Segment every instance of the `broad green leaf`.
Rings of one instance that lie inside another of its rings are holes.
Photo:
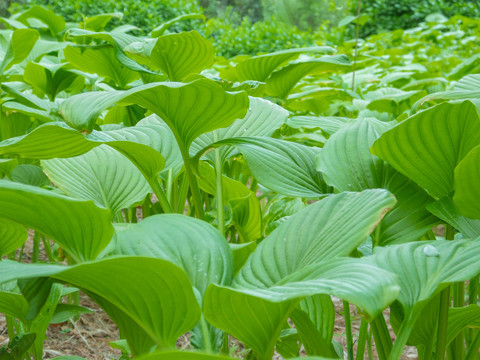
[[[273,348],[289,314],[297,304],[302,297],[320,294],[326,294],[338,296],[358,305],[362,309],[365,316],[373,317],[394,300],[398,293],[398,287],[395,282],[395,277],[391,274],[357,259],[335,259],[307,266],[285,277],[276,285],[269,287],[259,287],[251,286],[230,288],[212,285],[208,288],[205,296],[203,308],[207,320],[217,327],[231,334],[256,351],[260,360],[272,359]]]
[[[316,295],[311,297],[307,297],[300,302],[299,307],[302,310],[306,313],[311,321],[315,326],[320,335],[325,342],[330,343],[332,342],[336,315],[334,306],[331,297],[326,295]]]
[[[463,234],[464,238],[476,238],[480,237],[480,220],[476,220],[464,217],[460,213],[453,202],[451,198],[443,198],[428,205],[427,209],[439,218],[445,221]]]
[[[162,118],[173,131],[177,140],[181,142],[187,148],[194,139],[204,133],[229,125],[236,119],[244,116],[248,108],[248,96],[243,93],[228,93],[212,81],[204,78],[190,83],[153,83],[137,87],[127,91],[99,92],[93,92],[76,95],[69,98],[61,104],[60,110],[67,123],[80,130],[92,131],[97,116],[106,108],[118,102],[125,105],[137,104],[150,110]],[[85,111],[86,106],[89,110]]]
[[[224,145],[230,145],[235,146],[244,157],[253,175],[258,182],[272,190],[284,195],[296,197],[317,198],[328,191],[327,187],[323,180],[322,175],[316,170],[315,157],[317,150],[300,144],[283,140],[266,137],[239,137],[220,141],[212,145],[212,147],[218,147]],[[196,155],[197,159],[207,149],[204,149]],[[265,159],[269,160],[269,166],[265,167]]]
[[[451,241],[438,240],[436,241],[426,241],[403,244],[384,248],[378,248],[371,260],[374,264],[399,276],[400,291],[398,299],[404,307],[406,312],[411,311],[416,306],[421,306],[449,284],[455,282],[468,280],[480,272],[480,263],[476,260],[480,254],[480,241],[455,240]]]
[[[377,189],[375,190],[366,190],[360,193],[343,193],[329,196],[309,206],[292,216],[261,242],[232,283],[236,286],[251,287],[260,287],[271,286],[280,282],[287,276],[310,264],[321,263],[335,256],[347,256],[361,244],[374,229],[384,214],[395,205],[395,199],[388,191]]]
[[[25,68],[24,75],[24,81],[32,86],[35,92],[39,97],[43,98],[46,93],[52,102],[59,93],[72,87],[78,87],[80,91],[83,86],[84,80],[79,75],[67,69],[65,64],[51,65],[43,64],[39,64],[32,62],[28,62]]]
[[[230,126],[200,135],[192,144],[189,152],[193,155],[202,149],[210,145],[219,140],[238,137],[255,136],[272,136],[274,132],[284,124],[288,116],[288,112],[281,107],[269,101],[259,98],[253,97],[249,97],[249,108],[244,118],[235,120]],[[220,158],[224,161],[231,156],[234,150],[228,147],[223,147],[218,150],[220,153]],[[215,161],[213,153],[206,154],[208,159],[214,163]]]
[[[94,262],[68,267],[53,265],[31,264],[24,264],[8,261],[0,262],[0,278],[3,283],[16,279],[49,276],[54,279],[69,283],[84,290],[103,306],[106,311],[119,327],[120,331],[127,340],[134,354],[150,352],[155,344],[161,349],[173,348],[178,337],[192,328],[197,322],[200,316],[200,310],[190,283],[186,275],[179,267],[165,260],[143,257],[124,257],[106,259]]]
[[[18,160],[16,159],[0,159],[0,177],[9,176],[11,172],[18,164]]]
[[[262,216],[259,202],[255,194],[242,183],[222,175],[223,197],[224,204],[230,207],[232,215],[231,221],[238,231],[240,238],[240,243],[249,242],[258,240],[261,236],[262,232]],[[202,163],[199,167],[199,174],[198,183],[200,188],[208,193],[216,195],[216,178],[215,171],[211,166],[206,163]]]
[[[11,179],[16,182],[39,187],[42,187],[50,184],[49,180],[43,171],[41,167],[35,165],[27,164],[20,164],[12,170],[11,175]]]
[[[438,220],[425,209],[425,205],[434,201],[431,197],[414,183],[393,169],[382,160],[370,153],[370,147],[391,125],[372,118],[359,118],[354,122],[343,127],[331,136],[317,157],[318,170],[322,172],[326,182],[340,191],[358,191],[376,188],[385,188],[394,194],[398,201],[396,207],[386,215],[379,227],[375,237],[375,245],[383,245],[389,243],[411,241],[417,239],[427,232]]]
[[[317,59],[309,60],[298,60],[291,63],[279,70],[273,73],[267,81],[266,93],[269,95],[281,98],[285,98],[299,81],[304,77],[308,75],[316,75],[331,72],[349,70],[351,66],[349,58],[345,55],[335,55],[331,56],[325,56]]]
[[[36,30],[32,29],[20,29],[13,31],[11,38],[5,53],[1,62],[0,63],[0,76],[13,65],[19,63],[25,59],[32,49],[35,43],[39,39],[39,34]]]
[[[16,20],[31,26],[29,19],[37,19],[44,23],[49,28],[52,35],[55,36],[65,29],[65,22],[62,16],[55,14],[53,11],[41,6],[36,5],[31,7],[26,11],[20,14],[20,16],[16,17]]]
[[[128,84],[140,78],[140,74],[124,66],[115,56],[115,51],[112,47],[88,48],[84,48],[71,46],[67,46],[64,50],[64,55],[67,61],[74,67],[84,72],[97,74],[110,80],[121,88],[126,88]]]
[[[448,196],[454,189],[454,169],[470,150],[480,143],[480,119],[475,106],[469,100],[459,103],[444,103],[421,112],[409,118],[383,134],[375,143],[372,148],[372,153],[380,157],[406,176],[428,191],[432,196],[439,197]]]
[[[10,292],[0,291],[0,312],[6,315],[10,315],[19,320],[25,324],[28,311],[28,304],[24,297],[20,294]]]
[[[242,244],[228,243],[233,253],[234,275],[235,276],[245,263],[250,255],[255,250],[257,246],[256,242],[251,242]]]
[[[50,324],[62,323],[70,319],[75,316],[79,316],[83,314],[93,313],[93,311],[81,306],[60,303],[58,304],[52,317],[50,321]]]
[[[0,239],[2,239],[0,243],[0,256],[11,253],[17,249],[24,244],[28,237],[27,231],[25,227],[18,223],[4,218],[0,218]]]
[[[54,314],[56,307],[60,300],[62,296],[62,291],[63,285],[56,283],[51,286],[50,291],[46,300],[39,312],[37,316],[32,320],[28,327],[29,331],[30,331],[36,334],[36,338],[34,343],[32,347],[33,349],[33,356],[35,360],[43,360],[43,349],[45,334],[48,328],[51,319]]]
[[[286,123],[288,126],[296,129],[303,128],[314,129],[318,128],[324,133],[328,135],[332,135],[339,130],[354,119],[339,117],[327,117],[305,116],[293,116],[288,119]]]
[[[68,158],[81,155],[102,144],[107,144],[129,158],[148,180],[153,178],[163,169],[165,162],[160,153],[149,146],[152,142],[151,138],[142,131],[137,131],[136,127],[105,132],[93,131],[89,136],[79,132],[62,123],[44,124],[26,135],[5,140],[0,143],[0,154],[15,154],[23,157],[39,159]]]
[[[174,351],[169,352],[161,352],[143,356],[138,358],[138,360],[227,360],[232,358],[221,355],[200,353],[198,352]],[[327,360],[326,358],[316,357],[308,357],[308,359],[313,360]],[[304,358],[290,358],[290,360],[304,360]],[[59,359],[58,357],[54,359]]]
[[[116,19],[120,20],[124,17],[122,13],[116,12],[118,13],[105,13],[94,16],[84,18],[83,27],[81,24],[81,28],[85,28],[86,30],[95,31],[103,31],[107,25],[112,19]]]
[[[478,72],[476,71],[480,66],[480,54],[476,54],[469,57],[463,61],[454,68],[451,71],[448,75],[448,80],[458,80],[462,78],[466,75]]]
[[[31,186],[0,180],[0,217],[15,221],[28,227],[39,231],[53,239],[69,253],[75,261],[83,261],[95,259],[110,241],[113,233],[113,228],[110,222],[110,214],[108,210],[96,207],[92,202],[80,201],[45,190]]]
[[[101,145],[82,155],[73,158],[44,160],[41,164],[52,182],[66,194],[73,197],[85,200],[92,200],[100,207],[109,208],[114,215],[123,208],[128,208],[142,201],[151,190],[142,174],[129,159],[114,149],[105,145]]]
[[[203,294],[210,283],[223,285],[230,283],[232,278],[233,264],[232,253],[225,239],[214,227],[207,223],[193,218],[175,214],[152,215],[137,224],[121,225],[117,226],[114,254],[125,255],[148,256],[167,260],[177,265],[186,272],[194,286]]]
[[[178,16],[172,19],[165,22],[151,31],[150,36],[153,38],[163,35],[166,30],[178,22],[193,19],[207,20],[203,14],[191,13],[193,14],[186,14]]]
[[[96,32],[83,29],[69,29],[68,33],[68,37],[88,39],[89,42],[93,39],[104,41],[112,45],[113,47],[115,56],[120,63],[130,70],[137,71],[144,74],[156,74],[142,66],[132,59],[127,56],[124,51],[127,46],[132,43],[138,41],[138,38],[134,36],[121,31],[121,26],[109,32]]]
[[[8,344],[6,347],[2,347],[2,350],[7,349],[7,354],[3,353],[2,355],[2,359],[5,358],[5,360],[14,360],[21,359],[25,357],[29,349],[34,342],[36,338],[36,334],[29,332],[22,332],[14,337]]]
[[[473,199],[477,199],[480,194],[480,187],[477,181],[480,171],[480,146],[477,146],[463,158],[455,169],[454,175],[455,193],[453,199],[455,205],[462,215],[475,219],[480,219],[480,207],[477,201],[472,201]]]
[[[174,34],[163,35],[152,41],[132,43],[124,49],[128,54],[138,62],[154,70],[160,70],[168,76],[171,81],[183,81],[188,75],[200,73],[202,70],[211,66],[214,59],[214,53],[212,44],[202,37],[197,31],[193,31]]]
[[[318,52],[323,53],[332,53],[336,50],[330,47],[325,46],[323,47],[314,47],[293,49],[283,50],[262,55],[251,57],[237,64],[231,71],[231,76],[226,79],[237,81],[254,80],[264,82],[272,73],[277,68],[296,58],[303,53],[314,53]]]

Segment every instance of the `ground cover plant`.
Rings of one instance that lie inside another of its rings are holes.
[[[215,58],[213,45],[196,31],[167,33],[178,22],[199,18],[195,15],[183,16],[151,29],[148,35],[133,35],[136,27],[124,25],[104,30],[116,14],[103,14],[86,18],[79,24],[69,23],[47,8],[36,6],[2,20],[6,28],[0,31],[1,116],[0,121],[0,312],[5,314],[10,343],[0,349],[0,359],[42,359],[46,328],[89,312],[79,304],[80,291],[90,296],[118,326],[122,339],[111,345],[122,350],[122,359],[226,359],[234,357],[228,335],[244,346],[246,359],[271,360],[275,353],[291,360],[303,355],[313,359],[364,359],[374,343],[379,359],[399,360],[406,345],[417,347],[419,359],[477,359],[480,346],[480,309],[477,303],[480,268],[480,187],[478,180],[480,146],[479,83],[480,57],[474,53],[480,34],[480,20],[432,15],[420,27],[375,35],[365,40],[341,42],[335,48],[323,44],[344,36],[342,29],[319,40],[315,46],[233,58]],[[347,341],[346,349],[332,338],[336,318],[331,296],[342,299],[346,310],[353,303],[362,319],[358,336],[353,337],[349,310],[344,312]],[[29,230],[34,245],[31,262],[22,257]],[[189,350],[176,349],[177,338],[189,333]],[[384,313],[387,308],[396,339],[391,339]]]

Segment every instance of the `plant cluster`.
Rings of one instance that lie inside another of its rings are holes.
[[[345,312],[347,349],[333,339],[335,317],[332,296],[343,299],[345,310],[353,303],[362,317],[355,358],[361,360],[373,341],[380,360],[399,360],[406,344],[418,347],[419,359],[477,359],[480,345],[478,292],[480,268],[480,188],[478,183],[480,155],[480,54],[473,55],[480,36],[480,21],[463,17],[439,18],[416,28],[377,35],[359,43],[359,56],[352,56],[357,46],[351,41],[337,47],[313,46],[229,59],[215,58],[213,45],[195,31],[166,34],[167,28],[197,15],[181,16],[158,26],[145,37],[131,34],[135,27],[121,26],[105,30],[116,14],[93,15],[74,26],[47,8],[36,6],[3,20],[7,29],[0,30],[0,105],[0,312],[5,314],[10,342],[0,352],[4,359],[42,359],[45,334],[49,324],[66,321],[88,311],[77,302],[80,290],[92,298],[117,324],[122,338],[113,345],[123,351],[122,359],[163,360],[229,360],[229,334],[246,346],[248,359],[271,360],[275,350],[285,358],[296,359],[303,348],[310,359],[354,359],[350,311]],[[28,229],[34,230],[32,260],[23,259]],[[176,340],[189,331],[191,351],[177,351]],[[388,306],[396,340],[392,341],[383,312]],[[442,223],[445,234],[433,232]]]

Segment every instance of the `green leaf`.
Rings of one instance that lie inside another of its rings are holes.
[[[26,228],[20,224],[0,217],[0,237],[2,240],[0,243],[0,256],[11,253],[17,249],[24,244],[28,237],[28,234]]]
[[[19,63],[25,59],[32,49],[35,43],[39,38],[39,34],[36,30],[32,29],[18,29],[13,32],[6,51],[0,64],[0,76],[7,70],[12,66]]]
[[[121,88],[126,88],[128,84],[140,78],[140,74],[126,67],[116,58],[115,51],[112,47],[88,48],[68,46],[64,50],[64,55],[67,61],[74,67],[80,70],[88,73],[97,74],[108,79]]]
[[[98,302],[118,325],[121,333],[127,340],[134,355],[150,352],[155,345],[162,349],[173,348],[178,337],[189,330],[197,323],[200,316],[200,310],[188,278],[184,272],[177,266],[167,261],[158,259],[142,257],[124,257],[106,259],[94,262],[68,267],[53,265],[31,264],[24,264],[8,261],[0,262],[0,278],[3,283],[15,279],[48,276],[58,280],[67,282],[84,290]]]
[[[421,306],[450,283],[468,280],[480,272],[480,265],[477,260],[477,256],[480,256],[480,240],[471,241],[463,240],[448,241],[439,240],[435,241],[426,241],[403,244],[384,248],[378,248],[371,260],[374,264],[399,276],[400,291],[398,299],[404,307],[406,312],[411,311],[417,305]]]
[[[123,14],[119,12],[115,13],[105,13],[94,16],[87,17],[84,19],[83,26],[81,24],[81,28],[85,28],[86,30],[95,31],[102,31],[112,19],[116,19],[120,20],[123,18]]]
[[[331,72],[348,70],[352,67],[349,58],[345,55],[335,55],[333,56],[325,56],[317,59],[309,60],[298,60],[291,63],[279,70],[273,73],[267,81],[266,92],[269,95],[281,98],[285,98],[299,81],[304,77],[308,75],[316,75]]]
[[[235,276],[245,263],[250,255],[255,250],[257,246],[256,242],[252,242],[246,243],[241,244],[229,243],[230,248],[232,249],[233,257],[234,270],[233,274]]]
[[[266,137],[239,137],[230,139],[223,140],[211,145],[213,147],[218,147],[224,145],[233,145],[242,153],[253,175],[258,182],[272,190],[281,194],[296,197],[317,198],[328,191],[321,174],[317,172],[314,159],[317,152],[315,149],[299,144],[283,140]],[[197,160],[206,149],[204,149],[196,155]],[[269,159],[269,166],[265,168],[265,159]]]
[[[454,169],[470,150],[480,143],[480,119],[475,106],[469,100],[459,103],[444,103],[421,112],[409,118],[383,134],[381,138],[376,141],[372,148],[372,153],[380,157],[406,176],[428,191],[432,196],[439,197],[448,196],[454,189]]]
[[[150,37],[154,38],[163,35],[165,31],[173,25],[181,21],[189,20],[191,19],[195,19],[206,20],[205,16],[203,14],[197,13],[194,13],[190,14],[186,14],[178,16],[172,19],[165,22],[159,26],[152,30],[151,34],[150,32]]]
[[[41,6],[36,5],[31,7],[26,11],[21,14],[15,19],[27,25],[31,26],[29,19],[37,19],[44,23],[49,28],[52,35],[55,36],[59,33],[65,29],[66,24],[62,16],[55,14],[53,11]]]
[[[238,231],[241,243],[259,240],[262,233],[262,216],[259,202],[255,194],[242,183],[222,175],[223,197],[224,204],[230,207],[232,215],[232,222]],[[200,188],[212,195],[216,195],[216,180],[215,169],[206,163],[202,163],[199,168],[199,174],[198,183]]]
[[[0,175],[3,179],[4,176],[9,176],[11,172],[18,164],[18,160],[16,159],[0,159]]]
[[[476,220],[467,218],[461,215],[455,206],[451,198],[443,198],[428,205],[427,208],[428,210],[441,219],[445,221],[463,234],[464,238],[476,238],[480,237],[480,220]]]
[[[353,120],[349,118],[337,117],[327,117],[305,116],[293,116],[288,119],[286,123],[288,126],[297,129],[301,128],[314,129],[320,129],[324,133],[328,135],[332,135],[339,130],[348,123]]]
[[[15,360],[24,358],[28,350],[34,342],[36,338],[36,334],[29,332],[24,332],[14,337],[8,344],[7,349],[10,350],[10,353],[7,352],[7,356],[2,350],[5,348],[3,346],[0,350],[2,353],[0,355],[3,359],[5,355],[5,360]]]
[[[213,81],[205,79],[201,79],[190,83],[153,83],[137,87],[127,91],[101,92],[93,92],[76,95],[69,98],[61,104],[60,110],[68,124],[80,130],[92,131],[97,116],[106,108],[118,102],[125,105],[137,104],[150,110],[162,118],[173,131],[177,140],[181,142],[187,148],[194,139],[204,133],[229,125],[236,119],[244,116],[248,107],[248,96],[243,93],[227,93]]]
[[[144,356],[138,358],[138,360],[227,360],[232,358],[221,355],[200,353],[198,352],[174,351],[164,352],[156,353]],[[313,360],[327,360],[326,358],[316,357],[308,357],[308,359]],[[290,360],[304,360],[304,358],[290,358]],[[58,357],[54,359],[59,359]]]
[[[140,172],[130,160],[114,149],[105,145],[101,145],[82,155],[73,158],[44,160],[41,164],[52,182],[66,194],[73,197],[84,200],[93,200],[100,207],[109,208],[114,215],[123,208],[129,208],[135,204],[141,202],[151,190],[147,182]]]
[[[67,321],[73,317],[83,314],[93,313],[93,311],[81,306],[60,303],[58,304],[52,317],[50,321],[51,324],[63,323],[63,322]]]
[[[230,288],[212,285],[207,290],[204,301],[204,313],[207,320],[217,327],[231,334],[256,351],[260,360],[272,359],[273,348],[288,316],[302,297],[323,294],[336,295],[360,306],[367,317],[373,317],[394,300],[398,293],[398,289],[393,275],[385,271],[380,275],[381,270],[356,259],[336,259],[310,265],[283,278],[277,285],[269,287],[242,287]]]
[[[77,131],[62,123],[54,124],[44,124],[26,135],[6,140],[0,143],[0,154],[15,154],[23,157],[39,159],[68,158],[81,155],[102,144],[107,144],[129,158],[148,180],[153,178],[163,169],[165,162],[160,153],[147,145],[158,143],[154,141],[155,134],[145,135],[149,128],[137,131],[138,127],[103,132],[94,131],[88,136]]]
[[[35,165],[27,164],[20,164],[11,171],[11,177],[13,181],[21,183],[38,187],[42,187],[50,184],[49,180],[43,171],[41,167]]]
[[[238,286],[250,287],[254,286],[261,287],[274,285],[287,276],[310,264],[320,263],[335,256],[347,256],[361,244],[374,229],[384,214],[395,205],[395,198],[384,189],[366,190],[360,193],[343,193],[329,196],[309,206],[292,216],[261,242],[232,283]]]
[[[462,215],[476,219],[480,219],[480,207],[476,201],[472,201],[472,199],[477,199],[480,193],[480,188],[475,180],[478,179],[480,168],[480,146],[477,146],[464,157],[455,169],[454,175],[455,193],[453,199],[455,205]]]
[[[322,47],[313,47],[293,49],[283,50],[262,55],[251,57],[237,64],[236,67],[231,70],[231,75],[226,77],[227,79],[236,81],[255,80],[265,82],[274,70],[292,60],[297,58],[300,54],[308,52],[314,53],[318,52],[325,53],[332,53],[336,50],[330,47],[324,46]]]
[[[390,128],[388,124],[372,118],[361,118],[343,127],[331,136],[317,157],[318,170],[322,172],[326,182],[340,191],[358,191],[376,188],[385,188],[394,194],[398,201],[396,207],[386,215],[380,226],[375,239],[376,244],[398,243],[417,239],[426,233],[437,221],[436,217],[432,216],[425,206],[434,201],[428,194],[411,181],[396,171],[383,161],[370,153],[370,147],[382,134]]]
[[[42,98],[46,94],[48,95],[49,99],[53,101],[57,95],[59,93],[72,87],[78,86],[80,91],[83,86],[84,80],[79,75],[67,69],[65,64],[51,65],[43,64],[39,64],[32,62],[28,62],[25,68],[24,75],[24,81],[33,87],[35,94]]]
[[[17,319],[19,319],[22,323],[26,323],[26,319],[28,311],[28,304],[24,297],[20,294],[10,292],[0,291],[0,312],[4,314],[12,316]]]
[[[254,97],[249,97],[249,109],[244,118],[235,120],[231,125],[225,128],[218,129],[211,132],[200,135],[192,144],[189,154],[193,155],[202,149],[220,140],[239,137],[262,136],[268,137],[272,136],[274,132],[284,124],[288,116],[288,112],[281,107],[267,100]],[[224,161],[234,153],[233,149],[229,147],[223,147],[219,149],[221,159]],[[215,163],[214,154],[210,153],[205,156],[213,163]]]
[[[115,246],[113,253],[123,255],[149,256],[170,261],[183,269],[199,292],[203,294],[209,284],[213,283],[222,285],[230,283],[232,278],[233,264],[232,253],[225,239],[214,227],[207,223],[193,218],[175,214],[152,215],[136,224],[117,226]]]
[[[197,31],[184,32],[160,36],[155,41],[139,42],[133,43],[125,48],[125,52],[140,63],[146,65],[151,69],[160,70],[168,76],[171,81],[183,81],[188,75],[200,73],[203,69],[208,68],[212,65],[214,58],[214,53],[212,44],[202,37]]]
[[[31,186],[0,180],[0,216],[39,231],[53,239],[61,246],[77,261],[94,260],[109,242],[113,233],[113,228],[110,222],[110,212],[105,209],[98,208],[91,202],[80,201],[45,190]]]

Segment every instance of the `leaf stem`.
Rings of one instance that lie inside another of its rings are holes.
[[[355,360],[364,360],[365,346],[367,340],[368,330],[368,322],[363,319],[362,318],[361,322],[359,334],[358,339],[357,351]]]
[[[435,360],[444,360],[445,356],[446,342],[447,329],[448,319],[448,309],[450,305],[450,286],[449,286],[443,290],[440,295],[440,304],[438,325],[437,340]]]
[[[480,332],[477,332],[477,333],[471,345],[465,358],[465,360],[476,360],[478,357],[478,350],[480,347]]]
[[[454,307],[465,307],[465,286],[464,282],[458,282],[454,284]],[[463,359],[465,356],[464,336],[464,332],[462,329],[454,340],[453,345],[456,360],[457,359]]]
[[[148,181],[162,208],[165,214],[166,213],[173,213],[173,211],[163,190],[157,177],[153,178]]]
[[[346,336],[347,348],[348,360],[353,360],[353,340],[351,322],[350,311],[349,302],[344,300],[343,301],[344,312],[345,326]]]
[[[215,159],[215,163],[216,185],[217,221],[218,231],[223,235],[225,234],[224,222],[223,186],[222,175],[223,167],[223,163],[219,149],[214,149]],[[214,142],[218,141],[218,135],[216,129],[213,133],[213,138]]]
[[[384,319],[383,314],[379,314],[373,321],[370,326],[372,330],[378,355],[380,360],[386,360],[391,352],[392,346],[392,342],[389,331]]]
[[[32,262],[33,263],[34,263],[38,262],[39,256],[40,240],[40,236],[38,232],[36,231],[34,232],[33,241]]]
[[[177,200],[175,212],[178,213],[183,214],[188,193],[189,186],[188,185],[188,180],[186,174],[183,174],[180,184],[178,193],[177,194]]]
[[[188,151],[183,144],[178,143],[184,163],[185,172],[190,186],[193,203],[195,209],[196,217],[203,220],[205,219],[205,215],[198,185],[194,174],[193,173],[192,167]]]
[[[400,328],[396,339],[393,345],[393,347],[388,359],[391,360],[397,360],[401,359],[402,354],[409,337],[414,327],[415,323],[417,317],[414,315],[415,311],[409,310],[406,314],[403,322]]]

